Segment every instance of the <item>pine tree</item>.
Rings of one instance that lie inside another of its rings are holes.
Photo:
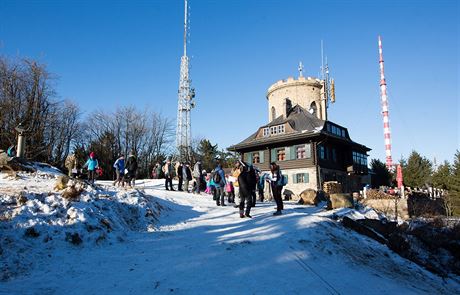
[[[453,215],[458,216],[460,216],[460,151],[457,150],[455,155],[454,158],[454,162],[452,166],[452,171],[450,180],[449,185],[449,193],[450,201],[452,205],[453,209]]]
[[[199,158],[201,158],[202,168],[207,170],[205,171],[210,171],[215,168],[215,159],[217,155],[218,152],[217,147],[217,143],[216,145],[212,145],[210,141],[206,139],[204,139],[200,141],[200,142],[197,150]]]
[[[432,178],[432,183],[435,188],[442,189],[449,189],[451,180],[451,176],[452,170],[450,164],[446,161],[438,167],[437,171],[433,173]]]
[[[385,164],[381,161],[377,159],[372,159],[370,163],[371,168],[373,173],[372,178],[372,187],[377,188],[381,186],[390,186],[391,182],[392,176],[390,172],[387,168]]]
[[[407,164],[404,163],[404,166],[402,166],[404,178],[404,185],[411,187],[422,187],[431,182],[432,168],[432,163],[427,158],[423,157],[416,151],[412,151],[407,161]]]

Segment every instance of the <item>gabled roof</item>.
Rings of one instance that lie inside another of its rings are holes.
[[[366,149],[371,150],[366,147],[356,143],[351,140],[348,135],[348,131],[345,138],[337,136],[328,132],[325,129],[326,121],[320,119],[303,108],[296,104],[288,113],[286,118],[282,115],[276,118],[267,124],[259,127],[257,131],[239,143],[228,148],[230,150],[239,150],[256,146],[268,144],[277,143],[318,136],[322,134],[352,143],[361,146]],[[266,137],[257,137],[261,128],[262,129],[285,124],[285,123],[289,124],[293,131]],[[334,123],[332,123],[335,125],[340,126]]]
[[[295,105],[289,112],[286,119],[283,115],[278,117],[266,125],[261,127],[262,128],[274,126],[279,125],[286,123],[286,122],[290,124],[292,128],[296,131],[306,131],[321,130],[326,122],[318,118],[314,115],[307,111],[299,105]]]
[[[235,145],[230,147],[229,149],[237,149],[249,145],[258,144],[256,143],[274,142],[281,140],[293,139],[299,137],[306,137],[318,134],[323,128],[326,121],[319,119],[307,111],[299,105],[295,105],[289,112],[286,118],[282,115],[276,118],[267,124],[258,128],[258,130],[246,139]],[[287,133],[269,137],[257,138],[260,129],[284,124],[288,123],[294,131]]]

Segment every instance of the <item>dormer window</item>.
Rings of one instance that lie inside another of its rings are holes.
[[[267,127],[263,129],[263,137],[269,137],[270,135],[270,129]]]
[[[285,126],[283,125],[278,125],[270,127],[270,135],[283,134],[285,133]]]

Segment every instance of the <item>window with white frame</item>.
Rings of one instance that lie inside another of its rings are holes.
[[[278,128],[278,133],[281,134],[285,133],[285,126],[283,125],[279,125]]]
[[[267,127],[263,129],[263,137],[269,137],[270,135],[270,129]]]

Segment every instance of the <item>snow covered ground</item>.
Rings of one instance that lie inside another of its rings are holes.
[[[137,190],[114,189],[109,182],[99,182],[100,190],[85,192],[84,201],[64,203],[53,192],[54,178],[46,176],[24,175],[18,180],[0,178],[0,195],[5,205],[8,192],[14,194],[26,188],[29,193],[45,193],[34,215],[29,209],[33,207],[31,196],[19,210],[26,210],[15,217],[15,231],[5,226],[0,227],[2,241],[8,235],[11,240],[22,239],[23,243],[15,242],[22,250],[6,249],[6,243],[2,242],[1,264],[10,263],[18,257],[28,263],[16,262],[23,268],[8,279],[0,282],[0,294],[272,294],[460,294],[460,278],[442,279],[393,253],[386,247],[368,238],[346,229],[330,218],[334,212],[287,202],[282,216],[273,217],[274,203],[258,204],[252,211],[253,219],[241,219],[233,206],[216,207],[211,196],[163,191],[163,181],[151,180],[137,181]],[[150,208],[154,216],[129,228],[129,213],[121,206],[128,203],[141,221]],[[38,238],[24,237],[25,222],[35,225],[41,233]],[[110,233],[102,227],[94,231],[97,235],[88,230],[88,224],[98,227],[103,218],[108,218],[113,229]],[[82,234],[82,242],[76,245],[66,241],[65,231],[76,232]],[[73,206],[76,216],[73,223],[56,213],[61,206],[68,212]],[[98,235],[104,232],[107,237],[102,242],[97,242]],[[52,243],[42,241],[46,235],[55,238]],[[103,204],[108,210],[99,209]]]

